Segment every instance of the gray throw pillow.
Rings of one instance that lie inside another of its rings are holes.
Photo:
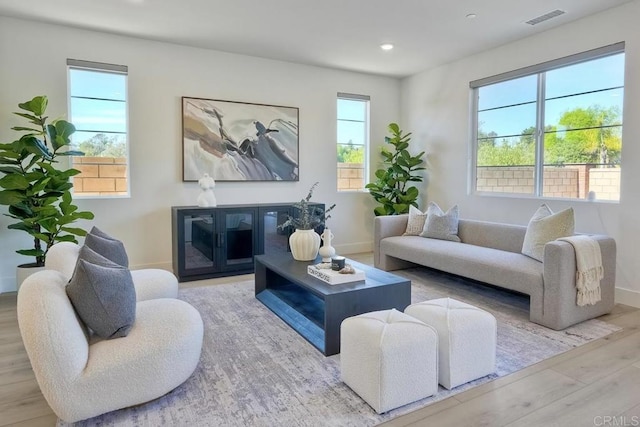
[[[122,242],[116,239],[103,237],[90,233],[85,236],[85,245],[92,249],[94,251],[108,259],[124,267],[128,267],[129,263],[126,251]]]
[[[98,227],[94,226],[93,226],[89,232],[89,234],[90,234],[107,239],[114,240],[118,240],[114,238],[101,230]]]
[[[427,217],[424,226],[424,228],[420,236],[424,237],[457,242],[461,241],[457,235],[458,231],[458,206],[456,205],[451,208],[445,213],[442,210],[436,203],[430,201],[427,211]]]
[[[108,339],[126,336],[133,326],[135,320],[136,304],[136,295],[130,271],[126,268],[109,261],[103,265],[95,264],[83,259],[79,258],[73,275],[66,287],[66,292],[76,312],[82,321],[98,336]]]

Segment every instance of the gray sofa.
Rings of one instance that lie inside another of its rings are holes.
[[[458,235],[463,243],[413,236],[402,236],[406,228],[408,215],[375,217],[374,262],[376,267],[387,271],[413,267],[417,264],[530,295],[530,321],[556,330],[560,330],[572,325],[610,312],[614,306],[616,247],[614,239],[603,235],[592,236],[600,245],[604,269],[604,277],[601,282],[601,300],[598,304],[579,307],[576,303],[577,292],[575,286],[576,262],[573,246],[567,242],[555,241],[546,244],[542,263],[520,254],[526,230],[525,226],[460,219]]]

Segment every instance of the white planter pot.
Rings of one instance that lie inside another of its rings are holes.
[[[289,238],[290,248],[294,259],[300,261],[309,261],[313,260],[317,257],[320,243],[320,236],[313,230],[296,230]]]
[[[23,264],[16,267],[16,291],[18,291],[21,285],[25,279],[36,272],[44,270],[46,268],[43,266],[34,266],[34,264]]]

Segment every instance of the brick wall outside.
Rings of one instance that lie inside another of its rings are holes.
[[[127,195],[127,165],[126,158],[100,157],[73,157],[73,167],[81,171],[81,173],[73,178],[74,190],[75,194],[86,196],[101,195]]]
[[[589,177],[589,187],[590,191],[595,191],[596,199],[603,200],[619,200],[620,192],[620,176],[621,168],[595,168],[590,170]]]
[[[571,198],[586,199],[590,190],[594,191],[598,200],[619,200],[620,188],[620,168],[598,168],[593,165],[570,165],[561,167],[544,167],[543,196],[548,197]],[[530,166],[515,166],[511,167],[477,167],[477,191],[534,194],[534,168]]]
[[[358,163],[338,163],[337,174],[338,172],[337,181],[338,191],[361,190],[364,188],[364,164]]]

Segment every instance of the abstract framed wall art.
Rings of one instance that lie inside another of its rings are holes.
[[[199,98],[182,97],[183,181],[197,181],[206,172],[217,181],[299,181],[299,141],[298,128],[299,108]]]

